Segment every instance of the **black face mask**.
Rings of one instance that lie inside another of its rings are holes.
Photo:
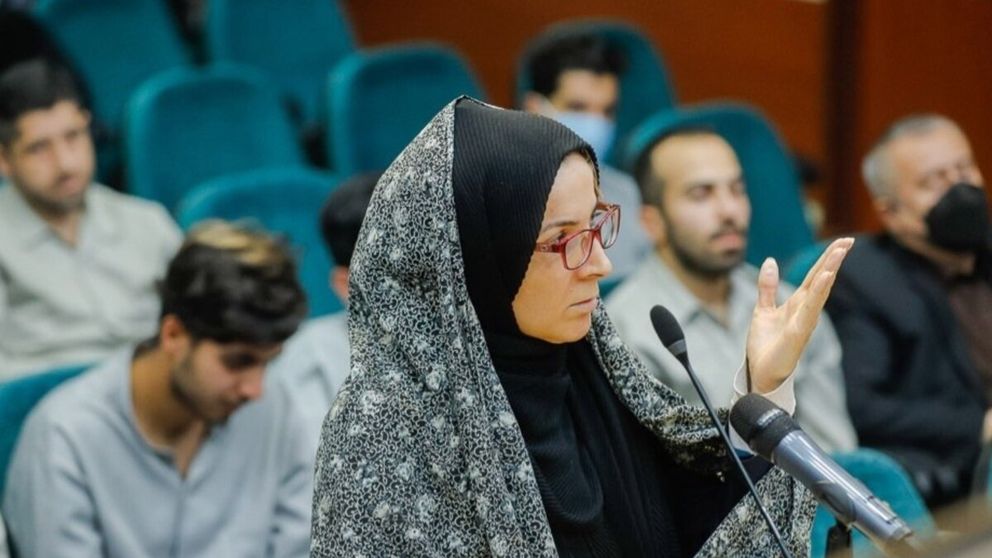
[[[989,232],[989,217],[985,189],[965,183],[958,183],[953,185],[927,214],[925,220],[929,228],[929,240],[937,246],[956,252],[968,252],[977,251],[987,245]]]

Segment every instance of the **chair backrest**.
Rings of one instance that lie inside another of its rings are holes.
[[[798,286],[805,278],[807,274],[818,259],[822,255],[829,243],[828,241],[821,241],[801,249],[785,264],[781,277],[790,284]]]
[[[676,97],[667,68],[662,57],[650,41],[637,27],[621,21],[601,20],[576,20],[554,24],[546,30],[543,36],[549,41],[575,36],[596,35],[604,37],[608,42],[617,46],[624,53],[626,60],[626,69],[620,77],[620,95],[616,116],[616,145],[620,145],[632,130],[653,113],[676,106]],[[531,78],[527,70],[529,55],[529,51],[520,58],[517,69],[517,93],[518,107],[522,104],[524,94],[532,89]],[[619,163],[619,150],[615,148],[604,158],[611,163]]]
[[[12,458],[23,424],[33,407],[52,389],[61,383],[76,376],[89,367],[89,365],[75,365],[7,381],[0,385],[0,502],[4,491],[7,470]]]
[[[909,524],[919,538],[924,538],[934,532],[935,526],[927,507],[906,473],[893,459],[878,451],[863,448],[852,452],[836,454],[832,456],[839,465],[860,481],[879,498],[889,504],[894,512]],[[826,549],[827,531],[837,522],[823,506],[818,506],[813,524],[810,557],[820,558],[825,556]],[[864,536],[856,532],[851,535],[855,557],[874,556],[872,543]]]
[[[112,132],[120,129],[126,102],[141,83],[163,70],[190,65],[190,58],[174,22],[161,0],[41,0],[36,4],[35,13],[61,46],[63,51],[83,77],[90,95],[96,120]]]
[[[703,128],[713,130],[725,138],[735,151],[742,167],[752,208],[751,224],[748,241],[747,260],[757,266],[767,257],[771,256],[784,263],[800,250],[813,243],[813,235],[803,213],[799,179],[793,162],[778,135],[764,116],[751,106],[734,103],[709,103],[694,106],[667,110],[657,113],[632,132],[627,142],[621,147],[623,166],[634,173],[639,155],[660,136],[683,128]]]
[[[125,133],[125,161],[129,188],[134,194],[159,201],[171,210],[182,196],[194,186],[215,177],[269,167],[303,166],[304,158],[277,92],[260,74],[250,68],[231,65],[219,65],[203,69],[182,69],[159,75],[141,86],[129,103]]]
[[[320,315],[341,310],[342,304],[329,288],[329,279],[332,263],[320,232],[318,211],[332,190],[340,181],[335,177],[305,169],[287,168],[283,169],[270,169],[217,178],[197,186],[180,202],[177,212],[177,221],[185,229],[204,219],[217,218],[228,220],[248,219],[255,220],[267,230],[285,235],[297,254],[298,272],[309,301],[311,315]]]
[[[466,62],[454,50],[435,44],[421,43],[359,51],[344,58],[331,73],[328,80],[328,123],[326,129],[328,160],[333,171],[342,176],[351,176],[357,173],[384,170],[437,112],[453,99],[462,94],[482,98],[481,90]]]
[[[271,78],[299,109],[307,124],[316,122],[324,84],[328,73],[341,58],[354,50],[354,43],[349,24],[337,2],[333,0],[211,0],[208,4],[205,37],[208,54],[211,60],[242,63],[258,68]]]

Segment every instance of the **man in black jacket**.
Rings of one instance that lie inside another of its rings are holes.
[[[988,210],[982,177],[965,134],[953,121],[938,115],[915,115],[895,122],[864,159],[863,174],[886,232],[860,238],[842,268],[827,306],[843,345],[848,407],[862,445],[884,450],[903,465],[931,507],[945,504],[967,494],[982,445],[992,439],[992,413],[989,409],[992,380],[992,259],[989,244]]]

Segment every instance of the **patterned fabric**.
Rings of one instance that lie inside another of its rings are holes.
[[[476,101],[463,98],[451,103],[437,115],[389,167],[375,190],[350,269],[350,334],[353,370],[324,422],[316,469],[311,556],[557,556],[525,444],[495,371],[466,288],[451,181],[455,103]],[[705,474],[724,475],[730,462],[704,409],[691,406],[651,376],[619,338],[602,307],[595,312],[588,339],[617,395],[681,465]],[[807,556],[814,502],[806,490],[775,468],[756,485],[795,556]],[[698,556],[773,556],[779,552],[751,497],[739,503],[699,552]]]

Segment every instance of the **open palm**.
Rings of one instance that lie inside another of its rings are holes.
[[[761,393],[771,392],[787,379],[795,367],[817,323],[820,314],[832,287],[841,263],[855,241],[851,238],[841,238],[831,243],[806,276],[799,288],[781,305],[776,304],[776,295],[779,283],[778,267],[773,258],[767,259],[761,267],[758,280],[758,301],[755,307],[748,333],[746,351],[752,390]]]

